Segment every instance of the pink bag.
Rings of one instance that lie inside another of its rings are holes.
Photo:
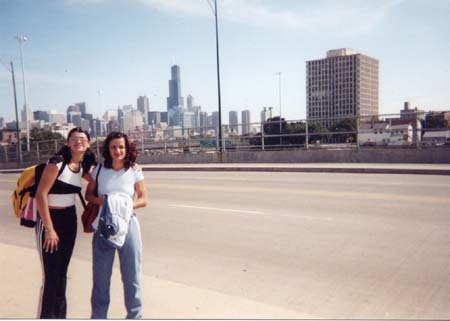
[[[37,215],[37,208],[36,201],[34,197],[30,197],[24,209],[22,210],[20,218],[20,225],[32,228],[36,225]]]

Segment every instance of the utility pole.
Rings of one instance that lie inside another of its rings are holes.
[[[22,49],[23,43],[29,39],[24,35],[20,35],[15,37],[17,39],[19,43],[20,55],[22,70],[23,91],[24,99],[25,118],[26,126],[26,140],[27,150],[29,153],[30,149],[30,140],[28,112],[28,107],[26,97],[26,86],[25,82],[24,69],[23,52]]]
[[[16,90],[15,79],[13,63],[12,61],[10,62],[11,68],[12,81],[14,98],[15,111],[16,121],[17,141],[18,139],[17,146],[17,153],[20,164],[22,161],[21,142],[21,141],[19,125],[18,111]]]

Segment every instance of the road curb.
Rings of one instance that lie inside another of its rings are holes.
[[[428,169],[395,169],[373,168],[322,168],[318,167],[316,168],[312,167],[308,168],[270,167],[147,167],[143,167],[142,171],[193,171],[200,172],[204,171],[219,172],[289,172],[312,173],[351,173],[382,174],[408,174],[431,175],[450,175],[450,170]]]
[[[173,171],[180,172],[180,171],[203,172],[285,172],[312,173],[338,173],[375,174],[386,174],[431,175],[439,175],[450,176],[450,170],[442,169],[436,169],[386,168],[348,168],[342,167],[338,168],[334,167],[253,167],[247,166],[243,167],[239,166],[231,167],[212,166],[198,167],[187,167],[183,166],[173,167],[157,166],[147,167],[143,166],[142,171]],[[13,169],[9,170],[0,170],[0,174],[8,174],[21,173],[24,169]]]

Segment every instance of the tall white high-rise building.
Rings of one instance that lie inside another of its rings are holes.
[[[327,51],[327,58],[317,60],[307,61],[306,66],[307,85],[306,89],[307,101],[307,120],[320,122],[324,127],[328,127],[343,118],[348,117],[353,117],[361,115],[376,115],[379,111],[379,63],[377,59],[358,53],[351,49],[346,48]]]

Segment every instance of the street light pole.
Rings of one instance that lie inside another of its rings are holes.
[[[15,112],[16,120],[17,142],[17,155],[20,163],[21,161],[22,163],[22,156],[20,140],[20,135],[19,122],[18,113],[17,98],[15,80],[15,79],[13,63],[12,61],[10,62],[11,68],[12,81],[14,97]]]
[[[218,102],[219,124],[219,152],[221,153],[223,152],[222,139],[222,131],[221,110],[221,95],[220,78],[219,57],[219,48],[218,27],[218,21],[217,4],[217,0],[214,0],[215,8],[214,12],[215,18],[216,43],[216,58],[217,72],[218,94]]]
[[[25,36],[23,35],[19,35],[15,37],[18,40],[19,44],[20,55],[22,71],[23,92],[24,98],[25,121],[26,123],[26,139],[27,151],[30,151],[30,143],[29,130],[28,109],[26,97],[26,88],[24,72],[24,67],[23,52],[22,48],[23,46],[23,42],[27,41],[29,39]]]
[[[282,72],[277,72],[276,75],[278,76],[279,94],[279,111],[280,117],[279,121],[280,121],[279,125],[280,131],[280,148],[282,144],[282,117],[282,111],[281,94],[281,78]]]

